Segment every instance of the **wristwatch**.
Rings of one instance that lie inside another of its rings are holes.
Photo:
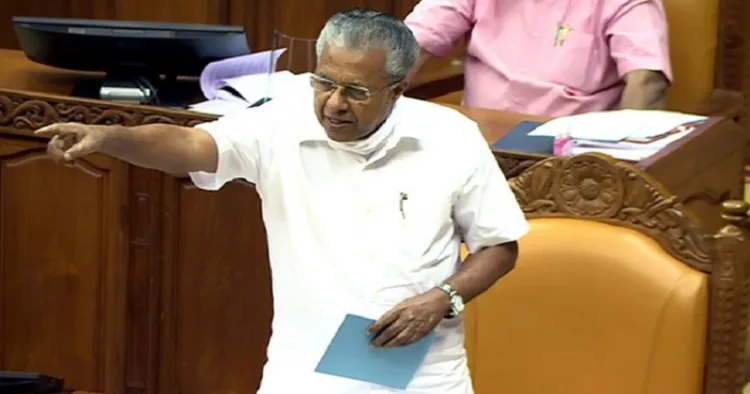
[[[448,319],[454,318],[464,311],[464,303],[463,298],[449,283],[444,283],[436,287],[439,289],[447,293],[450,297],[451,309],[444,317]]]

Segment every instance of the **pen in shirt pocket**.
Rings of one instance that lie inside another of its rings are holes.
[[[399,194],[398,207],[402,219],[406,218],[405,206],[404,208],[405,203],[408,199],[408,194],[405,192],[400,192]]]
[[[555,35],[553,42],[553,47],[559,47],[563,46],[569,34],[572,29],[568,26],[559,23],[556,30]]]

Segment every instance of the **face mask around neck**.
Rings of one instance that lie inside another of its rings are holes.
[[[329,139],[328,142],[331,147],[365,156],[368,156],[374,153],[383,146],[388,139],[394,132],[394,127],[390,126],[386,122],[376,131],[365,139],[347,142],[340,142]]]

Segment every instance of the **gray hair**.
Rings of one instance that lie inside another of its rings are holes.
[[[404,79],[419,57],[420,48],[410,29],[400,20],[392,16],[376,11],[364,9],[354,9],[337,13],[330,18],[322,30],[316,42],[316,51],[319,63],[322,52],[329,45],[360,51],[365,51],[375,48],[383,49],[386,53],[386,79],[392,83]]]

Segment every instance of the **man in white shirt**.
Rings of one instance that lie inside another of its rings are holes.
[[[463,303],[475,298],[513,268],[518,252],[517,241],[529,228],[519,207],[476,124],[453,109],[402,97],[404,78],[417,59],[420,48],[408,28],[397,19],[371,10],[352,10],[332,16],[318,38],[318,65],[308,87],[293,97],[281,99],[192,128],[169,125],[147,125],[134,127],[55,124],[36,131],[39,135],[52,136],[47,150],[53,157],[68,161],[99,151],[140,166],[175,173],[189,173],[195,185],[212,191],[239,177],[255,184],[263,203],[273,281],[274,315],[260,394],[314,393],[341,394],[396,392],[382,386],[316,373],[315,367],[347,312],[378,320],[370,327],[373,347],[407,346],[435,330],[437,338],[408,389],[400,393],[468,394],[473,392],[466,362],[462,315]],[[459,246],[462,238],[472,254],[460,265]]]

